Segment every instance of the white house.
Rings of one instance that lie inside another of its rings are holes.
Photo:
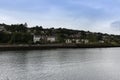
[[[82,39],[81,41],[86,44],[90,42],[89,41],[88,39]]]
[[[39,35],[34,35],[33,38],[34,43],[35,43],[41,40],[42,37]]]
[[[65,43],[69,43],[67,44],[72,43],[81,43],[80,40],[81,39],[67,39],[66,38]]]
[[[3,27],[5,26],[0,26],[0,31],[5,31],[7,30]]]
[[[67,39],[66,38],[65,43],[70,44],[68,43],[72,43],[72,40],[71,39]]]
[[[103,43],[102,44],[106,42],[102,40],[100,40],[99,43]]]
[[[48,36],[47,39],[48,42],[55,42],[56,41],[56,37],[52,36]]]
[[[77,43],[81,43],[80,39],[76,39],[75,42]]]
[[[52,36],[44,36],[38,35],[34,35],[33,38],[34,43],[35,43],[42,40],[42,41],[47,42],[51,42],[51,43],[56,41],[56,37]]]

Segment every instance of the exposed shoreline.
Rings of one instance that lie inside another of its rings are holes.
[[[95,45],[91,44],[48,44],[34,45],[22,45],[18,44],[20,45],[0,45],[0,51],[10,51],[8,50],[12,51],[16,50],[14,51],[19,50],[42,50],[51,49],[64,48],[103,48],[116,47],[120,47],[120,45],[111,45],[105,44],[107,45],[103,44],[95,44],[97,45],[93,44]]]

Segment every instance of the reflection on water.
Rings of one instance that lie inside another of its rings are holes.
[[[97,48],[95,49],[65,49],[49,50],[31,51],[12,51],[0,52],[0,80],[7,80],[9,77],[9,80],[119,80],[120,78],[120,48]]]

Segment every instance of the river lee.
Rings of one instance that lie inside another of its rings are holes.
[[[87,49],[64,49],[42,50],[24,51],[1,51],[0,54],[0,80],[120,80],[120,48],[94,48],[90,49],[85,48]]]

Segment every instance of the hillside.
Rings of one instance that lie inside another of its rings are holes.
[[[64,43],[71,44],[69,43],[84,44],[110,44],[119,45],[120,43],[120,35],[114,35],[101,33],[86,31],[80,30],[76,30],[61,28],[44,28],[41,26],[29,27],[28,28],[27,23],[23,24],[13,24],[9,25],[5,24],[0,24],[0,44],[39,44],[56,43]],[[40,40],[35,42],[34,40],[36,37],[34,36],[40,36],[36,38],[40,38]],[[54,38],[53,37],[56,39],[52,42],[50,39]],[[46,40],[49,38],[49,41]]]

